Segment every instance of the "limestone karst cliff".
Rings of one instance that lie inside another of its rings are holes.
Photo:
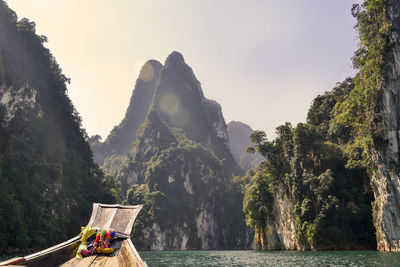
[[[241,210],[241,195],[232,182],[233,176],[241,174],[240,168],[236,163],[228,147],[228,133],[220,105],[216,102],[205,98],[200,83],[180,53],[172,52],[163,65],[152,60],[152,66],[160,66],[146,89],[147,94],[153,91],[151,103],[147,106],[137,106],[143,96],[137,93],[141,79],[137,81],[132,98],[139,96],[130,105],[123,121],[110,135],[104,144],[97,141],[92,144],[95,154],[102,145],[108,146],[110,153],[100,156],[104,159],[103,170],[116,177],[121,182],[123,195],[127,203],[145,203],[145,206],[135,225],[134,234],[135,244],[143,249],[198,249],[243,248],[251,246],[249,231],[244,224],[244,216]],[[134,133],[126,131],[121,125],[130,125],[139,107],[146,115],[138,131]],[[114,144],[131,144],[125,153],[117,153]]]
[[[345,140],[347,153],[350,157],[349,165],[362,165],[368,168],[371,179],[371,184],[375,199],[373,203],[373,218],[376,231],[377,249],[385,251],[399,251],[400,230],[399,167],[399,129],[400,117],[399,95],[400,85],[399,80],[400,66],[399,62],[400,54],[400,2],[392,0],[385,0],[373,1],[367,0],[360,5],[354,5],[352,11],[357,20],[356,28],[360,36],[360,47],[355,53],[353,60],[355,66],[359,71],[355,78],[355,87],[344,102],[337,107],[337,122],[340,128],[346,127],[351,136],[350,140]]]
[[[93,161],[88,139],[78,114],[67,95],[68,82],[49,50],[44,47],[46,37],[36,35],[34,23],[26,19],[18,21],[16,15],[0,0],[0,229],[0,252],[18,252],[23,249],[35,249],[50,245],[75,234],[79,226],[85,223],[92,202],[122,201],[127,204],[146,204],[135,225],[133,238],[139,249],[213,249],[250,248],[253,234],[244,224],[245,220],[253,230],[256,249],[313,250],[360,249],[378,249],[384,251],[400,251],[400,177],[399,172],[400,126],[400,2],[393,0],[366,0],[352,9],[360,37],[360,46],[353,59],[358,74],[345,80],[330,91],[316,97],[308,111],[307,122],[293,126],[288,123],[277,127],[277,138],[269,141],[263,132],[255,131],[250,137],[255,149],[263,158],[245,154],[252,130],[245,125],[237,122],[226,125],[220,105],[215,101],[207,99],[193,71],[179,52],[173,52],[163,64],[152,59],[144,65],[137,80],[124,118],[111,132],[103,143],[97,135],[90,139],[94,159],[110,176],[105,176]],[[249,169],[245,176],[238,177]]]
[[[351,169],[346,167],[347,158],[337,145],[328,140],[323,132],[319,132],[321,124],[303,123],[293,127],[288,123],[277,128],[277,138],[271,142],[259,135],[256,147],[266,159],[259,169],[250,171],[242,179],[242,187],[245,193],[244,202],[244,209],[246,213],[246,223],[255,228],[255,248],[265,250],[329,250],[352,249],[373,249],[375,245],[374,229],[372,224],[371,203],[373,199],[366,170],[362,168],[355,168]],[[333,97],[328,95],[324,98]]]
[[[380,97],[377,103],[377,109],[382,126],[382,131],[381,136],[384,142],[375,142],[374,147],[371,152],[372,170],[372,183],[375,199],[373,212],[376,229],[378,250],[389,251],[400,251],[400,177],[399,173],[400,147],[400,1],[385,1],[385,22],[391,27],[387,37],[388,44],[383,58],[382,67],[382,73],[383,79],[380,91]]]
[[[260,170],[243,179],[246,195],[244,201],[247,223],[256,229],[255,245],[261,249],[325,249],[376,248],[383,251],[400,251],[400,203],[399,162],[400,84],[399,80],[400,70],[400,2],[392,0],[366,0],[361,4],[353,5],[352,12],[357,21],[356,27],[360,38],[359,49],[354,53],[353,62],[358,72],[354,78],[346,80],[331,91],[315,99],[308,113],[307,124],[299,124],[295,129],[287,125],[278,127],[278,138],[271,142],[265,139],[261,132],[255,133],[253,141],[267,160]]]

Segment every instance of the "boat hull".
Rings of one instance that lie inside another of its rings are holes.
[[[101,229],[114,229],[118,234],[119,238],[111,242],[115,252],[111,255],[96,254],[82,259],[75,256],[80,243],[81,236],[79,235],[69,240],[49,248],[27,256],[11,259],[0,263],[0,266],[21,266],[38,267],[57,266],[70,267],[103,266],[107,267],[116,266],[122,266],[147,267],[146,263],[142,261],[140,256],[133,245],[129,237],[132,230],[133,224],[142,206],[142,205],[133,206],[113,205],[94,203],[91,217],[87,226],[94,227]]]

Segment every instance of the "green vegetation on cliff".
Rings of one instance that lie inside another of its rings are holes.
[[[114,202],[116,194],[114,187],[114,180],[110,177],[106,177],[92,161],[92,153],[87,142],[87,136],[81,125],[81,120],[66,93],[66,83],[70,81],[64,76],[50,51],[43,46],[47,37],[35,35],[35,24],[27,19],[17,20],[16,14],[10,10],[4,1],[0,1],[0,173],[0,253],[15,252],[25,249],[38,249],[57,243],[79,233],[79,227],[87,222],[93,202]]]
[[[256,229],[256,245],[261,249],[270,248],[272,234],[267,231],[269,225],[280,225],[279,218],[282,214],[278,208],[283,198],[290,211],[287,215],[296,224],[291,228],[295,240],[294,244],[278,244],[281,248],[302,249],[329,249],[374,248],[376,244],[374,233],[371,204],[374,200],[370,182],[373,165],[371,154],[373,149],[385,145],[384,128],[382,112],[382,92],[385,81],[385,62],[391,62],[386,53],[392,45],[389,40],[394,28],[388,21],[387,8],[390,1],[382,0],[367,0],[361,5],[353,5],[352,14],[357,20],[356,28],[360,36],[360,46],[353,57],[354,67],[359,70],[354,79],[347,79],[329,92],[315,98],[307,116],[307,123],[300,123],[293,129],[289,123],[277,128],[277,139],[268,142],[263,132],[255,131],[251,138],[256,147],[249,147],[249,153],[256,149],[267,159],[257,171],[250,172],[239,181],[245,196],[243,207],[246,213],[247,224]]]
[[[367,0],[361,5],[354,5],[352,9],[352,14],[357,20],[356,30],[357,28],[360,38],[360,47],[355,53],[353,59],[354,67],[359,70],[358,74],[354,77],[354,89],[347,95],[345,99],[336,105],[334,111],[334,119],[330,130],[331,134],[337,137],[336,141],[340,144],[344,145],[344,151],[348,155],[349,159],[348,163],[350,167],[355,166],[371,167],[370,157],[372,145],[383,145],[383,128],[381,110],[382,89],[385,82],[384,73],[384,62],[388,60],[385,55],[390,46],[389,39],[391,32],[391,26],[388,22],[386,12],[388,1],[384,0]]]
[[[351,79],[347,79],[331,91],[317,97],[309,111],[307,119],[308,123],[300,123],[294,128],[288,123],[277,128],[277,136],[275,140],[269,142],[262,131],[256,131],[250,136],[256,148],[250,147],[249,151],[256,149],[267,159],[257,171],[250,172],[241,180],[245,195],[243,207],[246,214],[246,221],[248,225],[256,229],[256,244],[260,249],[268,247],[268,235],[265,230],[276,224],[280,224],[281,214],[274,209],[283,198],[287,200],[285,205],[290,219],[294,224],[294,232],[295,246],[290,249],[347,249],[374,248],[375,242],[371,211],[372,193],[369,188],[369,180],[366,169],[361,166],[351,168],[346,164],[349,160],[342,146],[336,143],[338,136],[334,136],[329,133],[334,118],[334,108],[353,90],[354,85]],[[281,244],[277,248],[284,248],[286,244]],[[342,135],[338,137],[348,138]]]
[[[113,144],[109,143],[109,151],[113,151],[118,143],[129,143],[124,139],[129,135],[129,140],[136,139],[125,154],[112,153],[105,156],[103,170],[118,179],[122,186],[122,198],[126,204],[145,203],[144,207],[135,224],[133,238],[135,243],[139,249],[202,249],[243,248],[250,247],[247,235],[249,231],[244,222],[244,215],[241,210],[242,196],[232,182],[233,176],[241,174],[240,168],[236,163],[228,147],[228,137],[227,128],[219,103],[204,97],[200,84],[190,67],[186,64],[182,55],[175,51],[168,56],[164,65],[157,72],[153,85],[154,95],[148,109],[144,111],[147,115],[144,121],[134,135],[125,127],[116,136],[114,130],[107,140],[113,135]],[[123,122],[127,125],[131,124],[137,103],[142,102],[143,95],[139,95],[137,91],[142,83],[139,76],[133,95],[138,97],[135,102],[131,102]],[[95,151],[102,145],[94,137],[92,145]]]

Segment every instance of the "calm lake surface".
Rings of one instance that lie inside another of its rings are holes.
[[[400,266],[400,253],[395,253],[371,251],[340,251],[318,252],[303,252],[273,251],[269,252],[249,251],[143,251],[139,253],[144,261],[148,264],[149,267],[174,266],[241,266],[271,266],[275,267],[282,266],[301,266],[312,267],[316,266],[337,267],[354,267],[358,266],[377,267]]]

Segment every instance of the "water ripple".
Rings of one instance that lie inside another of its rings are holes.
[[[144,251],[139,253],[150,267],[161,267],[166,266],[170,267],[179,266],[203,266],[252,267],[257,266],[270,267],[378,267],[383,267],[400,266],[400,253],[395,253],[371,251],[341,251],[319,252],[305,252],[273,251],[263,252],[257,251]]]

